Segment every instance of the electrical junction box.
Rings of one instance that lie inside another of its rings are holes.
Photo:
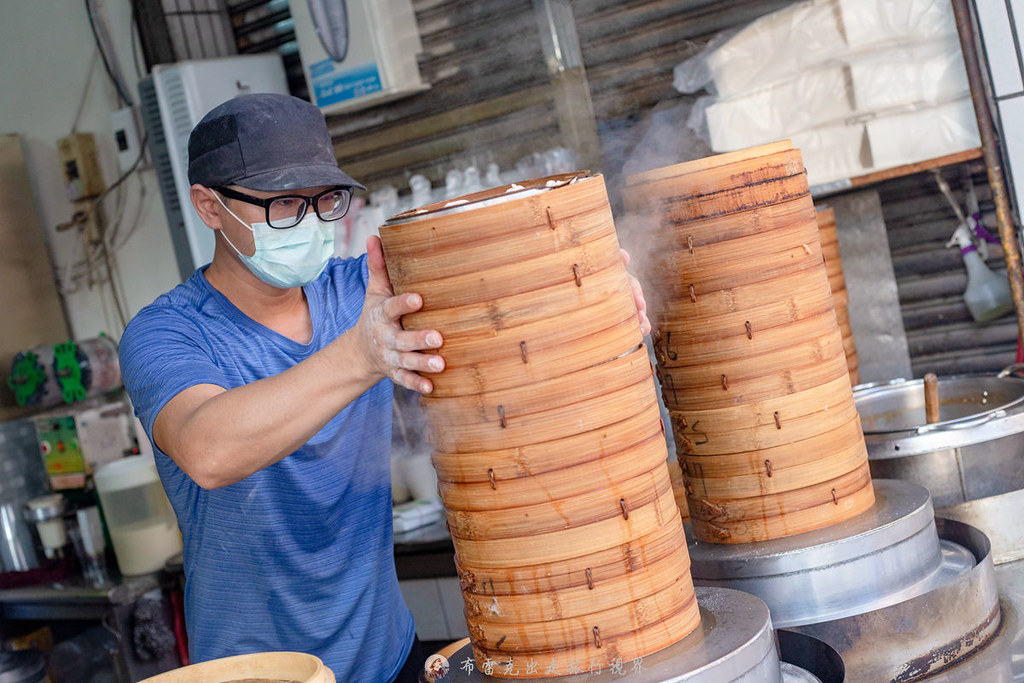
[[[122,174],[127,173],[138,163],[141,168],[144,161],[139,157],[143,153],[138,133],[139,127],[137,117],[137,109],[133,106],[128,106],[111,113],[111,121],[115,145],[117,152],[119,168]]]
[[[105,188],[94,136],[90,134],[74,134],[57,140],[58,155],[64,177],[66,198],[72,202],[97,196],[103,192]]]
[[[357,109],[429,89],[429,85],[421,80],[417,59],[422,46],[411,0],[289,0],[301,60],[311,100],[327,114]]]

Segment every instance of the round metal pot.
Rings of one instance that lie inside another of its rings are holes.
[[[1024,556],[1024,540],[1015,530],[1008,539],[1003,510],[1017,506],[1024,494],[1024,380],[1010,375],[1008,369],[998,375],[960,375],[938,379],[940,422],[926,424],[923,380],[895,380],[886,384],[862,385],[854,388],[854,400],[863,425],[871,472],[873,478],[895,478],[909,480],[924,486],[931,492],[937,515],[979,526],[992,539],[996,563]],[[1009,546],[1021,547],[1020,554]]]

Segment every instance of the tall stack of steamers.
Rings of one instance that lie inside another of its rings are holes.
[[[654,661],[666,680],[701,680],[723,662],[757,680],[782,680],[771,625],[839,624],[813,634],[865,669],[846,680],[915,680],[902,661],[870,663],[871,638],[883,638],[881,625],[859,622],[860,643],[843,640],[844,619],[898,609],[904,622],[946,585],[970,580],[975,602],[960,607],[979,646],[999,628],[986,545],[965,531],[954,545],[946,526],[940,539],[927,490],[912,484],[871,480],[865,443],[850,384],[858,369],[847,317],[833,293],[845,294],[833,218],[815,211],[799,152],[784,142],[655,170],[630,178],[623,196],[652,253],[635,255],[649,301],[658,378],[669,415],[694,537],[688,547],[666,464],[666,430],[602,178],[584,172],[506,186],[399,214],[379,229],[394,291],[422,294],[423,309],[402,319],[406,329],[438,329],[447,369],[433,376],[435,390],[422,401],[463,593],[472,654],[479,669],[490,676],[536,678],[614,670],[626,661]],[[933,647],[911,633],[898,642],[896,659]],[[740,611],[757,624],[735,624]],[[743,611],[751,599],[764,611]],[[970,651],[948,655],[944,667]]]

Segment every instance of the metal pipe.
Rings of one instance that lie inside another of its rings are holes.
[[[967,0],[952,0],[953,8],[981,139],[983,155],[987,170],[989,184],[992,191],[999,234],[1004,252],[1008,278],[1017,318],[1019,338],[1024,339],[1024,276],[1022,272],[1021,256],[1009,205],[999,151],[974,37],[974,28]]]

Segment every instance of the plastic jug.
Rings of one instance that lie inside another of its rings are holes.
[[[182,551],[182,541],[175,515],[161,485],[154,461],[146,456],[129,456],[102,466],[93,476],[119,567],[123,575],[136,575],[150,573],[162,569],[167,559]]]

